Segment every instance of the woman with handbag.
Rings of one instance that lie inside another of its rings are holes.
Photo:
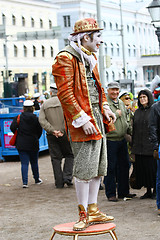
[[[140,199],[144,199],[149,198],[155,199],[156,197],[156,161],[153,157],[153,151],[152,146],[150,140],[149,123],[149,119],[151,107],[154,101],[153,98],[152,94],[149,90],[145,89],[139,92],[138,97],[138,107],[139,107],[135,112],[133,120],[133,128],[132,149],[132,153],[135,154],[135,163],[134,168],[135,166],[135,172],[137,189],[142,189],[140,188],[145,187],[147,191],[144,195],[140,197]]]
[[[42,128],[40,124],[39,123],[38,118],[34,113],[33,115],[34,109],[33,102],[30,100],[25,100],[23,104],[23,111],[20,116],[20,118],[19,125],[17,119],[19,115],[14,118],[12,123],[11,124],[10,128],[13,133],[18,129],[17,134],[16,143],[15,145],[18,151],[21,163],[21,171],[23,184],[23,188],[27,188],[28,186],[28,170],[29,162],[30,162],[33,175],[36,184],[40,184],[43,182],[39,177],[38,157],[39,153],[39,139],[42,133]]]

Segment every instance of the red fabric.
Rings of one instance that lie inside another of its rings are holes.
[[[16,142],[17,135],[18,131],[16,130],[14,134],[10,140],[9,143],[11,146],[15,146]],[[19,125],[20,119],[20,115],[18,115],[17,120],[18,125]]]
[[[58,96],[62,105],[63,111],[65,116],[66,124],[66,128],[69,128],[70,133],[72,141],[77,141],[77,142],[93,140],[98,140],[102,138],[102,136],[97,127],[96,122],[92,113],[92,108],[90,102],[86,76],[85,69],[84,65],[80,62],[74,57],[70,54],[66,52],[61,52],[56,58],[54,63],[52,66],[52,73],[55,79],[58,91]],[[88,135],[85,134],[82,128],[74,128],[72,125],[73,120],[81,116],[84,111],[91,118],[90,122],[91,121],[97,130],[98,134]],[[95,80],[96,84],[98,88],[100,98],[99,99],[99,103],[102,114],[103,114],[103,105],[107,100],[99,78],[98,68],[97,63],[93,71],[93,76]],[[104,116],[104,120],[107,124],[107,122]]]

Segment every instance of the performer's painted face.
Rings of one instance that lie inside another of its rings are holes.
[[[103,43],[102,39],[101,32],[94,32],[91,37],[91,35],[90,34],[88,40],[85,47],[87,47],[85,48],[91,52],[97,52],[99,48],[101,43]]]

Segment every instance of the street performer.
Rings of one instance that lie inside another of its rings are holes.
[[[101,176],[106,176],[107,164],[107,156],[105,132],[104,123],[108,124],[107,130],[111,119],[114,123],[116,117],[109,107],[107,101],[105,94],[100,82],[98,70],[97,59],[94,53],[97,52],[102,42],[101,31],[96,20],[92,18],[87,18],[75,22],[74,31],[69,37],[70,44],[60,51],[56,57],[52,67],[52,73],[55,79],[58,91],[58,96],[62,106],[64,114],[66,126],[66,131],[69,137],[74,156],[73,176],[75,177],[75,185],[78,202],[79,215],[80,217],[78,221],[74,224],[73,229],[78,231],[86,229],[90,224],[103,223],[114,220],[113,216],[109,216],[99,211],[97,204],[97,200]]]

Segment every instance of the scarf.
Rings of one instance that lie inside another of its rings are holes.
[[[86,34],[90,34],[91,32],[86,33],[86,32],[84,33],[80,33],[76,35],[70,35],[68,39],[70,42],[70,44],[74,49],[76,51],[81,55],[82,62],[84,65],[85,67],[85,61],[87,61],[88,62],[90,67],[90,72],[91,70],[91,73],[94,68],[97,62],[97,61],[94,56],[92,52],[88,51],[87,49],[82,46],[80,41],[83,37]],[[78,43],[75,43],[76,42]]]

